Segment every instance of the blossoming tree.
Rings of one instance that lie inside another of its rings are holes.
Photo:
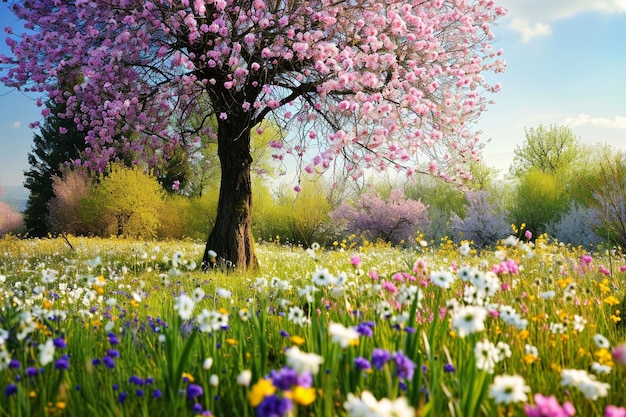
[[[492,47],[491,24],[505,12],[491,0],[311,0],[307,1],[271,0],[26,0],[12,4],[13,12],[27,23],[22,34],[7,28],[12,56],[0,58],[6,69],[2,78],[4,84],[43,94],[54,101],[67,103],[67,116],[86,132],[87,149],[78,164],[101,171],[111,159],[130,154],[155,166],[175,148],[197,144],[200,133],[215,135],[222,172],[217,220],[207,242],[204,262],[207,266],[209,249],[241,269],[257,266],[250,226],[251,185],[250,176],[250,131],[269,117],[290,133],[270,143],[278,159],[290,153],[306,171],[323,171],[338,157],[346,158],[342,166],[357,179],[365,169],[399,169],[410,175],[421,171],[459,182],[466,176],[465,163],[479,155],[481,144],[470,125],[486,107],[485,93],[499,89],[482,78],[485,71],[501,71],[505,66]],[[69,93],[57,88],[68,80],[80,80]],[[203,123],[197,125],[198,114],[203,115]],[[192,115],[195,123],[185,123]]]

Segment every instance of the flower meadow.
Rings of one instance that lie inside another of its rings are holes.
[[[626,416],[624,373],[626,362],[626,337],[621,317],[626,259],[617,251],[592,252],[559,244],[541,236],[533,240],[529,231],[503,240],[492,250],[478,252],[470,242],[417,242],[413,249],[401,249],[382,244],[343,242],[326,249],[314,244],[307,249],[267,243],[257,246],[261,269],[248,272],[202,272],[196,267],[205,246],[189,242],[152,242],[70,237],[74,249],[61,239],[23,240],[6,236],[0,243],[0,416],[408,416]]]

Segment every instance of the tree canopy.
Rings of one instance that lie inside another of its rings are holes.
[[[504,63],[492,46],[491,24],[506,12],[490,0],[331,1],[221,0],[122,0],[61,2],[57,0],[28,0],[11,4],[15,14],[26,22],[25,31],[7,39],[13,56],[0,57],[0,63],[8,67],[1,79],[6,85],[46,94],[52,101],[66,103],[65,115],[86,132],[86,149],[79,163],[93,170],[103,170],[111,160],[130,154],[155,166],[181,145],[193,146],[201,134],[216,134],[222,172],[217,219],[206,247],[241,268],[256,265],[250,230],[251,190],[250,171],[250,130],[269,117],[290,134],[269,143],[277,158],[292,154],[308,172],[326,170],[339,155],[346,159],[345,168],[357,179],[365,169],[403,169],[408,174],[425,172],[457,182],[469,177],[467,165],[479,154],[482,145],[471,125],[486,108],[485,92],[498,91],[499,85],[486,82],[484,72],[504,70]],[[82,81],[69,91],[56,87],[79,77]],[[197,124],[197,114],[202,114],[206,123]],[[213,132],[212,119],[217,121],[217,132]],[[193,115],[194,124],[185,122]]]

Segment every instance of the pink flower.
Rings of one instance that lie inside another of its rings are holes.
[[[626,408],[614,406],[615,405],[609,405],[605,408],[605,412],[604,416],[607,417],[626,417]]]
[[[535,394],[534,396],[535,408],[527,404],[524,407],[527,417],[567,417],[575,415],[575,409],[570,402],[566,402],[561,406],[558,401],[554,396],[547,397],[540,394]]]
[[[525,236],[528,240],[532,239],[532,232],[528,230],[525,231]]]
[[[391,282],[389,281],[383,281],[382,286],[382,288],[393,294],[396,294],[398,291],[397,287]]]
[[[172,190],[176,191],[179,190],[180,186],[180,182],[179,180],[175,180],[172,184]]]
[[[624,366],[626,366],[626,343],[622,343],[614,348],[612,352],[613,359],[615,363]]]
[[[356,268],[360,267],[361,263],[361,261],[359,255],[353,255],[351,259],[351,264]]]
[[[370,270],[368,274],[373,280],[377,280],[380,278],[375,270]]]

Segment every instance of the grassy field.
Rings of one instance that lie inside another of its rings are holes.
[[[573,415],[625,416],[624,364],[626,359],[625,337],[621,317],[626,261],[620,253],[590,253],[538,238],[532,243],[511,237],[494,250],[479,253],[469,244],[458,246],[450,242],[419,242],[414,249],[397,249],[382,245],[342,242],[329,249],[308,249],[266,244],[257,247],[261,270],[248,273],[201,272],[196,268],[205,247],[189,242],[143,242],[109,239],[70,238],[74,250],[61,239],[21,240],[9,237],[0,242],[0,416],[432,416]]]

